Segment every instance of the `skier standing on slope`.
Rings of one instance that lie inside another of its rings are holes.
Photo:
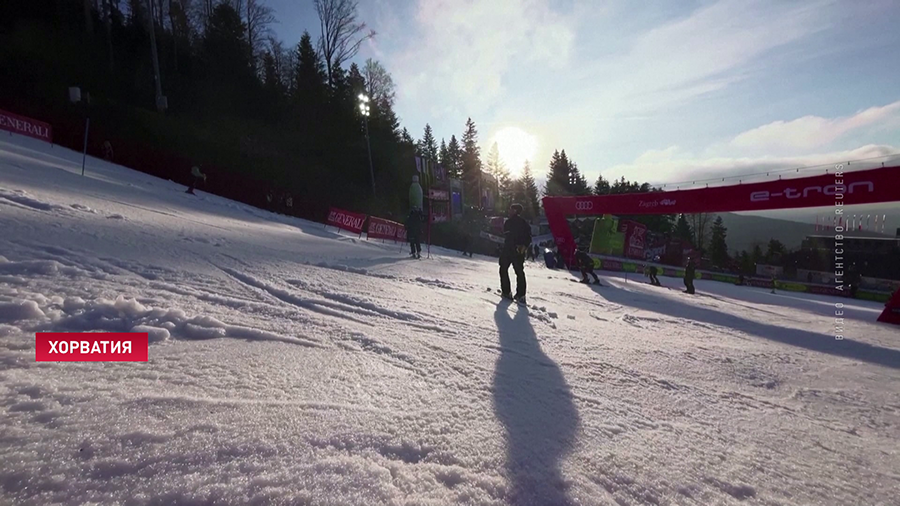
[[[420,259],[421,257],[421,237],[422,214],[420,210],[414,207],[410,212],[408,216],[405,224],[407,232],[407,238],[410,245],[410,257]]]
[[[655,286],[661,286],[661,284],[657,277],[658,269],[654,264],[649,267],[649,276],[651,284]]]
[[[523,210],[523,206],[519,204],[513,204],[509,210],[509,217],[503,225],[504,237],[504,244],[502,248],[499,261],[500,267],[501,292],[503,297],[512,299],[520,303],[526,303],[526,279],[524,271],[524,265],[527,249],[531,245],[532,239],[531,226],[520,216]],[[511,284],[508,271],[511,264],[516,274],[516,292],[514,297],[511,292]]]
[[[693,282],[695,275],[695,265],[692,258],[688,256],[688,261],[685,268],[684,283],[686,287],[685,293],[691,294],[695,293]]]
[[[595,284],[600,284],[600,280],[594,271],[594,262],[593,258],[589,256],[583,247],[577,247],[575,257],[583,276],[581,282],[584,283],[589,283],[588,274],[589,274],[593,277]]]
[[[197,183],[201,178],[206,183],[206,175],[201,172],[199,166],[193,166],[191,172],[191,182],[190,186],[186,191],[186,193],[194,195],[194,189]]]

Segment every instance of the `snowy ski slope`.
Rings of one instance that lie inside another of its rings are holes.
[[[897,505],[900,489],[900,328],[875,323],[881,304],[845,300],[845,341],[834,340],[834,299],[697,281],[698,296],[682,294],[679,279],[660,278],[672,291],[619,275],[602,276],[602,288],[568,282],[572,275],[528,263],[529,308],[505,304],[487,290],[498,286],[496,260],[437,249],[433,259],[409,260],[401,245],[362,241],[309,222],[276,215],[204,193],[186,195],[182,186],[89,158],[86,177],[81,177],[81,154],[26,138],[1,136],[0,155],[0,504],[236,505],[241,504],[344,505]],[[41,331],[147,331],[152,337],[149,363],[35,363],[34,332]]]

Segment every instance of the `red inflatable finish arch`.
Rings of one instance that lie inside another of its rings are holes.
[[[610,195],[604,196],[544,197],[543,204],[549,226],[559,249],[568,262],[572,261],[575,243],[566,217],[609,214],[633,215],[644,214],[688,214],[706,212],[733,212],[833,206],[837,210],[842,206],[900,201],[900,166],[895,166],[841,173],[841,166],[836,166],[837,173],[790,179],[707,188],[663,192]]]

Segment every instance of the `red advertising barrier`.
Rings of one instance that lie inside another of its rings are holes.
[[[877,320],[880,322],[900,325],[900,290],[897,290],[892,296],[890,300],[885,304],[885,308]]]
[[[36,334],[35,361],[75,362],[147,362],[149,353],[149,333],[71,333],[41,332]]]
[[[0,110],[0,129],[46,141],[52,143],[52,128],[49,124],[2,110]]]
[[[367,239],[373,238],[391,240],[395,241],[400,240],[400,231],[405,226],[399,223],[384,219],[370,216],[367,234]],[[402,240],[405,240],[405,234]]]
[[[358,234],[362,234],[363,226],[367,216],[364,214],[352,212],[336,208],[331,208],[328,217],[326,226],[332,226]]]
[[[622,220],[619,227],[625,229],[620,231],[624,232],[625,257],[629,258],[644,260],[645,240],[647,229],[646,225],[636,222],[628,220]]]

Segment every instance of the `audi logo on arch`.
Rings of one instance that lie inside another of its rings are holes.
[[[583,211],[587,211],[592,209],[593,207],[593,202],[591,201],[577,201],[575,205],[576,210]]]

